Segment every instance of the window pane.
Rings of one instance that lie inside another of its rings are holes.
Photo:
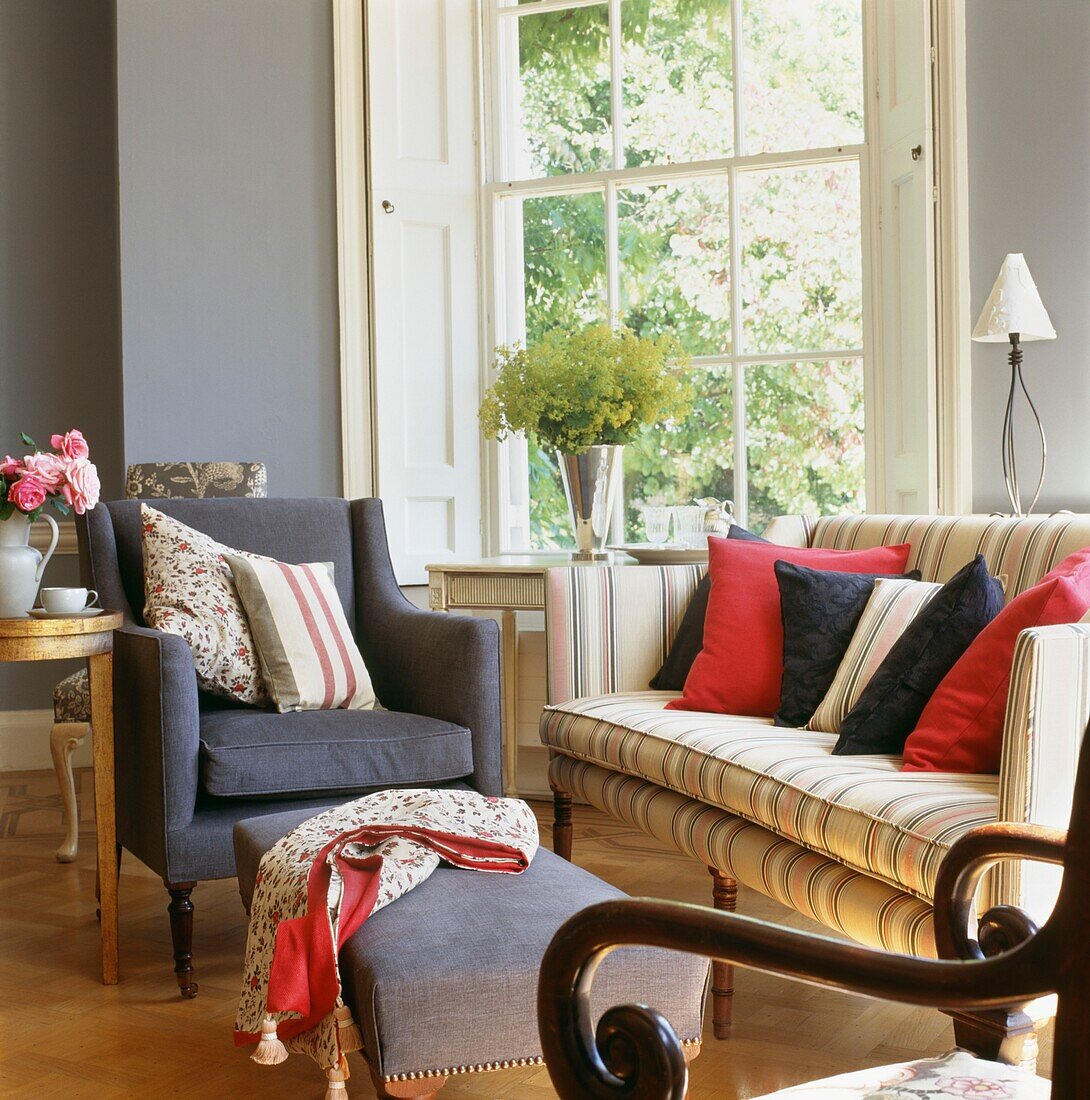
[[[745,378],[749,507],[748,525],[759,532],[773,516],[788,514],[831,514],[863,511],[865,502],[863,367],[861,360],[747,366]]]
[[[621,313],[624,323],[642,335],[674,334],[692,355],[723,355],[730,350],[729,186],[725,178],[619,189],[618,194],[618,231],[620,262]]]
[[[862,346],[862,274],[860,186],[858,161],[804,168],[738,173],[741,218],[743,323],[744,349],[746,354],[790,351],[852,349]]]
[[[625,448],[624,475],[626,538],[632,541],[645,541],[642,514],[643,504],[664,505],[687,504],[700,497],[732,499],[734,494],[733,415],[733,388],[731,367],[693,368],[694,406],[689,417],[660,429],[646,430],[640,438]]]
[[[864,142],[864,111],[861,0],[746,0],[743,11],[743,67],[746,153],[829,147]]]
[[[531,345],[553,329],[568,329],[608,318],[606,279],[604,196],[599,192],[579,195],[548,196],[523,200],[504,200],[516,204],[507,223],[509,232],[518,234],[518,211],[521,204],[521,268],[523,287],[508,283],[507,301],[522,297],[525,311],[525,341]],[[511,276],[518,278],[518,262]],[[518,338],[517,327],[508,328]]]
[[[519,81],[516,89],[514,148],[508,152],[509,167],[515,179],[597,170],[612,167],[610,107],[608,8],[601,6],[533,14],[518,18]]]
[[[622,9],[623,118],[626,164],[634,166],[717,158],[733,154],[732,62],[730,0],[625,0]]]

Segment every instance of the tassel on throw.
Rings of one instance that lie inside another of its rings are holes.
[[[283,1063],[288,1057],[288,1053],[283,1043],[277,1036],[276,1022],[271,1016],[267,1015],[261,1025],[261,1036],[258,1044],[250,1059],[261,1065],[277,1065]]]
[[[324,1100],[347,1100],[347,1092],[345,1082],[345,1073],[340,1067],[332,1067],[326,1071],[327,1085]]]
[[[339,1002],[335,1010],[335,1019],[339,1046],[342,1051],[349,1052],[360,1050],[363,1046],[362,1035],[358,1026],[352,1016],[350,1009],[344,1004]]]

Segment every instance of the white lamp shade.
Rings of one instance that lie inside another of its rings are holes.
[[[1007,254],[972,334],[972,340],[982,342],[1008,342],[1010,334],[1017,333],[1021,342],[1056,338],[1056,334],[1022,254]]]

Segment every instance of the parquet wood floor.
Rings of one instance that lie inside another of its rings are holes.
[[[299,1057],[272,1071],[255,1066],[230,1041],[246,922],[233,880],[200,885],[194,893],[196,912],[195,962],[201,994],[192,1002],[179,999],[173,981],[165,892],[160,881],[126,852],[121,873],[121,985],[107,989],[98,982],[98,943],[94,899],[94,849],[90,797],[81,798],[85,813],[78,862],[58,865],[53,854],[63,832],[52,773],[6,773],[0,779],[0,1095],[7,1100],[111,1100],[122,1097],[295,1100],[323,1095],[312,1064]],[[889,1005],[751,972],[738,972],[734,1037],[717,1043],[706,1028],[704,1051],[692,1068],[692,1100],[753,1097],[795,1083],[855,1068],[941,1052],[952,1045],[952,1027],[938,1012]],[[583,866],[628,892],[708,903],[711,883],[706,869],[588,808],[575,807],[575,857]],[[544,1100],[555,1096],[543,1067],[455,1078],[440,1093],[444,1100]],[[753,891],[741,891],[739,910],[749,915],[816,931],[816,926]],[[352,1100],[369,1100],[375,1095],[361,1065],[348,1086]],[[1044,1035],[1042,1066],[1047,1071],[1051,1034]],[[546,841],[549,806],[538,805]]]

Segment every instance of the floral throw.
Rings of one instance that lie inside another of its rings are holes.
[[[1029,1073],[1022,1068],[983,1060],[963,1051],[954,1051],[943,1056],[860,1071],[806,1084],[768,1095],[760,1100],[1048,1100],[1051,1090],[1050,1082]]]
[[[265,560],[224,546],[144,503],[141,512],[145,598],[144,619],[150,627],[185,638],[192,650],[198,685],[209,693],[255,705],[268,705],[269,699],[247,617],[237,594],[224,553]]]
[[[369,916],[426,880],[442,860],[461,869],[518,874],[530,865],[539,844],[536,817],[521,800],[483,796],[473,791],[404,789],[374,793],[324,812],[302,823],[262,856],[251,906],[242,989],[235,1027],[236,1045],[259,1044],[253,1060],[274,1065],[290,1053],[305,1053],[330,1073],[345,1069],[344,1056],[363,1043],[342,999],[337,960],[340,949]]]

